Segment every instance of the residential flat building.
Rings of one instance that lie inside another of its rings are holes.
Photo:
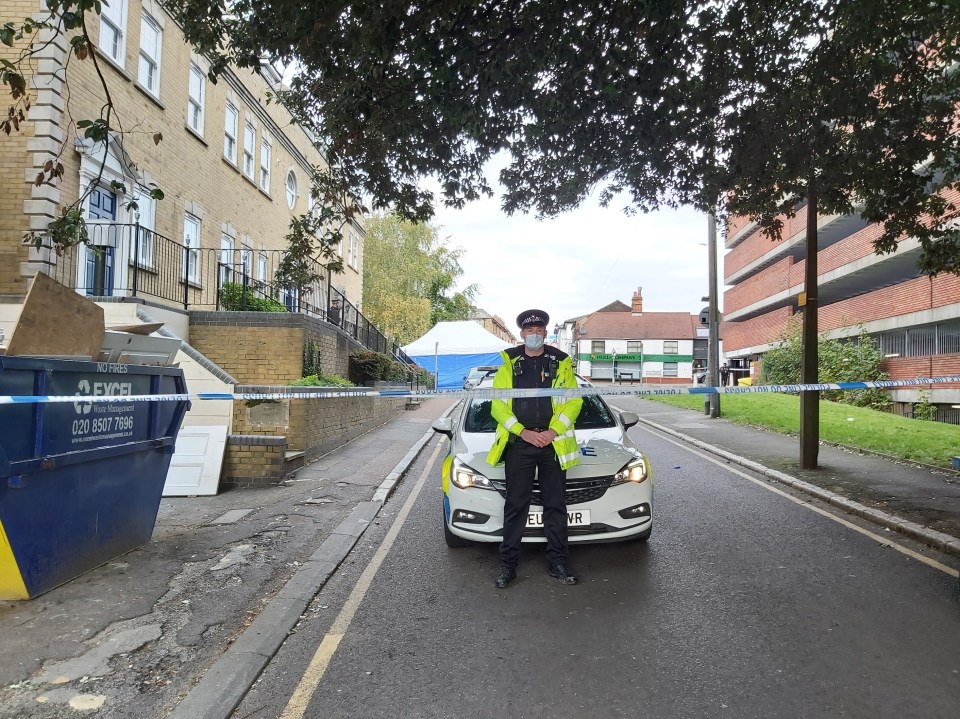
[[[641,381],[645,383],[690,385],[701,379],[706,368],[708,345],[707,328],[701,324],[699,316],[681,312],[643,312],[642,287],[633,294],[631,304],[615,301],[590,314],[567,320],[556,327],[558,347],[575,357],[578,374],[592,381],[606,382]]]
[[[491,315],[486,311],[481,308],[475,308],[468,319],[475,321],[481,325],[489,332],[503,340],[514,344],[519,341],[508,328],[504,320],[500,317],[496,315]]]
[[[855,338],[863,328],[875,339],[886,358],[882,368],[893,380],[960,375],[960,277],[946,273],[931,278],[918,272],[919,242],[913,238],[901,238],[896,254],[876,255],[872,244],[882,229],[854,215],[823,215],[818,218],[818,275],[819,331],[835,338]],[[743,218],[732,218],[725,239],[724,282],[729,287],[723,295],[724,360],[757,378],[763,355],[785,334],[789,320],[803,313],[807,207],[801,206],[794,218],[784,220],[783,240],[774,242],[764,236],[756,224]],[[895,411],[910,415],[913,404],[926,398],[937,405],[936,419],[960,423],[960,385],[930,385],[892,390]],[[953,191],[947,199],[954,203],[960,202],[960,193]]]
[[[157,0],[111,0],[99,16],[91,15],[92,56],[82,61],[69,55],[68,38],[46,30],[30,84],[32,106],[20,132],[0,137],[0,172],[5,190],[0,206],[0,296],[23,297],[31,277],[41,271],[93,298],[137,298],[182,309],[219,309],[223,303],[222,290],[231,283],[241,293],[276,299],[292,310],[324,315],[332,298],[337,299],[339,321],[347,324],[361,307],[364,229],[361,219],[346,225],[338,251],[343,260],[344,273],[327,276],[305,296],[275,283],[275,271],[286,250],[290,220],[314,209],[310,190],[313,167],[325,168],[325,157],[280,104],[266,99],[280,88],[281,76],[268,64],[253,70],[226,68],[216,84],[208,78],[209,64],[186,44],[178,25]],[[60,253],[46,243],[39,248],[23,240],[27,232],[40,232],[69,205],[85,194],[83,212],[89,226],[90,241]],[[116,129],[106,142],[91,142],[75,121],[98,118],[106,99],[97,71],[103,75],[115,108],[111,122]],[[4,20],[47,16],[42,0],[11,0],[4,5]],[[65,170],[59,182],[34,183],[47,160],[58,160]],[[163,191],[164,199],[151,199],[154,187]],[[11,59],[18,50],[3,49],[6,58]]]

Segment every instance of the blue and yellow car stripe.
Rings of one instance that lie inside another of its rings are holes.
[[[442,484],[442,490],[445,496],[449,494],[449,483],[450,483],[453,458],[453,454],[448,454],[443,463],[441,468]]]

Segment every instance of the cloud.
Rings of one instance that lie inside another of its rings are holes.
[[[463,247],[461,287],[474,283],[480,286],[476,304],[492,314],[500,315],[512,329],[515,316],[523,310],[535,306],[550,312],[552,322],[587,314],[618,299],[630,305],[633,292],[641,286],[645,310],[699,313],[708,290],[707,221],[704,214],[688,210],[666,210],[628,217],[620,209],[602,208],[594,201],[588,201],[581,208],[552,219],[539,221],[531,215],[506,215],[500,210],[498,197],[472,202],[460,211],[439,207],[434,223],[452,247]]]

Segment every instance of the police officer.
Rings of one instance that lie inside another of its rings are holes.
[[[579,463],[579,451],[574,433],[574,424],[582,406],[582,398],[542,397],[492,400],[491,414],[498,423],[495,440],[486,460],[493,466],[504,461],[506,485],[503,537],[500,547],[500,568],[495,583],[498,588],[504,588],[515,579],[523,533],[527,524],[535,478],[538,482],[541,495],[549,574],[565,584],[576,584],[579,579],[568,563],[567,517],[565,496],[566,470]],[[510,348],[501,353],[503,363],[494,377],[493,388],[522,388],[577,387],[571,358],[557,348],[544,346],[550,316],[542,310],[532,309],[521,313],[517,318],[523,345]]]

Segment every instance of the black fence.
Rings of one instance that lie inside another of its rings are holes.
[[[318,318],[337,326],[368,349],[391,355],[405,364],[413,363],[396,342],[386,336],[337,290],[331,286],[329,271],[314,261],[311,271],[322,279],[313,287],[304,291],[275,283],[276,272],[286,253],[279,250],[254,250],[250,248],[212,249],[186,246],[137,224],[89,223],[89,243],[68,248],[58,259],[52,275],[57,281],[92,298],[123,297],[143,297],[188,310],[263,310],[295,312]]]

